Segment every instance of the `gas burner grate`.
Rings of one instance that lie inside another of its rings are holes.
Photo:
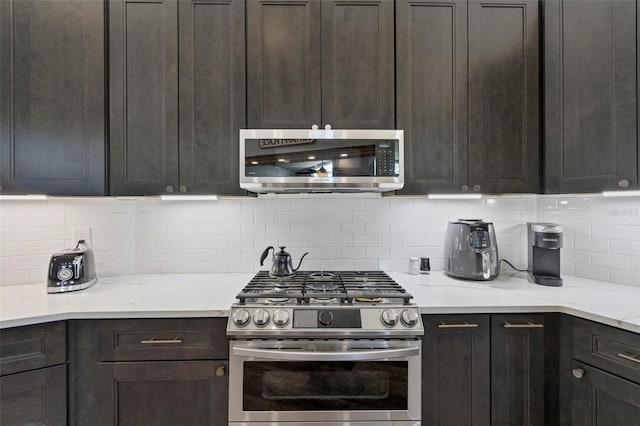
[[[394,303],[409,304],[413,297],[383,271],[303,271],[287,277],[270,277],[267,271],[259,271],[237,296],[240,304],[253,303],[272,303],[295,304],[313,304]]]

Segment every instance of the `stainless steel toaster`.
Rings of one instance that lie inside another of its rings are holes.
[[[443,269],[446,274],[453,277],[475,280],[493,280],[499,273],[499,260],[497,243],[493,223],[485,222],[481,219],[458,219],[457,221],[448,223],[444,245]]]
[[[84,240],[79,240],[75,248],[66,250],[62,252],[52,255],[49,265],[47,291],[49,293],[57,293],[80,290],[87,288],[97,281],[94,254],[92,250],[86,245]]]

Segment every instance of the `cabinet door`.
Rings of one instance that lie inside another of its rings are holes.
[[[545,182],[546,192],[594,192],[626,186],[637,187],[637,166],[638,156],[637,123],[638,118],[636,74],[637,66],[636,33],[636,12],[637,4],[635,0],[546,0],[545,5]]]
[[[97,390],[99,403],[97,420],[99,425],[160,425],[172,426],[177,425],[202,426],[227,424],[228,385],[227,370],[228,366],[226,361],[189,361],[177,362],[140,362],[102,363],[98,365],[98,375]]]
[[[178,190],[178,91],[177,0],[112,0],[109,4],[110,81],[110,194],[115,195],[152,195]]]
[[[425,331],[423,342],[423,359],[422,422],[426,425],[490,425],[490,332],[489,315],[479,315],[471,316],[453,315],[441,316],[423,316]]]
[[[43,193],[55,195],[105,195],[104,71],[104,8],[100,2],[85,0],[38,1],[34,0],[2,0],[0,4],[0,189],[3,193]]]
[[[596,368],[574,361],[572,373],[572,424],[579,425],[606,426],[610,425],[623,426],[636,426],[640,417],[640,385],[610,374]]]
[[[545,425],[545,415],[544,396],[545,390],[544,315],[540,314],[530,315],[492,315],[491,359],[492,364],[491,375],[492,424],[499,425]]]
[[[397,128],[404,130],[405,152],[405,186],[401,193],[408,194],[422,194],[430,192],[456,192],[468,182],[467,165],[467,0],[438,1],[424,0],[417,1],[398,0],[396,4],[396,62],[397,84]]]
[[[249,128],[309,128],[314,124],[320,125],[321,103],[320,5],[320,0],[252,0],[247,3],[247,123]]]
[[[330,124],[334,128],[393,129],[395,124],[394,102],[394,3],[390,0],[331,0],[322,2],[322,124]]]
[[[470,1],[468,18],[469,60],[469,185],[474,192],[539,192],[539,69],[538,53],[539,37],[538,0],[499,0],[490,2]]]
[[[189,193],[244,194],[239,188],[239,129],[245,127],[246,104],[245,97],[245,0],[186,0],[179,3],[179,36],[180,92],[179,101],[180,135],[179,141],[180,157],[180,191]]]
[[[67,402],[66,365],[59,366],[0,377],[0,424],[7,426],[40,425],[62,426],[67,424]]]

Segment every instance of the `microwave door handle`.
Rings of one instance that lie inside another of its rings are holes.
[[[390,358],[396,358],[419,355],[420,350],[418,347],[391,349],[387,349],[364,351],[328,352],[313,352],[262,349],[235,347],[232,349],[233,355],[283,361],[369,361],[382,360]]]

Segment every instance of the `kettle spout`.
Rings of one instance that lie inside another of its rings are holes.
[[[304,253],[300,259],[298,266],[294,269],[293,268],[293,272],[299,271],[297,270],[300,268],[302,261],[307,254],[310,254],[307,252],[305,253]]]
[[[268,254],[269,250],[273,250],[275,248],[272,246],[268,246],[263,252],[260,258],[260,266],[263,266],[264,261],[266,258]]]

